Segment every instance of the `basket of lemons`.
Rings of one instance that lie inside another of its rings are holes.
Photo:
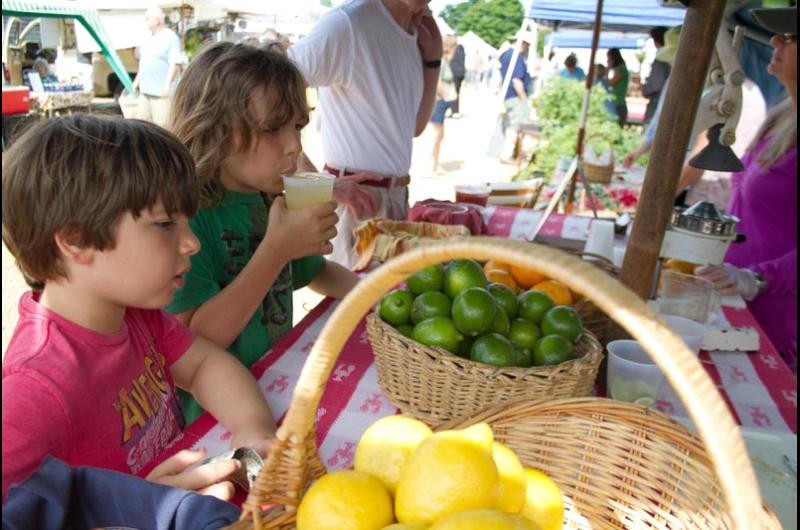
[[[302,370],[288,410],[271,449],[243,507],[242,520],[231,528],[388,530],[393,529],[584,529],[627,528],[718,529],[781,528],[773,514],[763,505],[758,484],[738,428],[724,400],[695,355],[638,296],[598,268],[564,252],[534,244],[478,237],[423,246],[393,259],[366,276],[336,308],[322,330]],[[599,398],[525,399],[493,406],[436,427],[437,434],[430,435],[423,427],[399,429],[395,435],[376,435],[365,447],[409,443],[402,455],[364,453],[361,470],[326,475],[318,453],[315,426],[318,406],[327,380],[344,345],[364,315],[373,308],[382,295],[423,267],[457,259],[492,259],[528,265],[587,297],[643,345],[672,385],[697,429],[697,435],[653,408]],[[552,499],[543,504],[528,504],[528,487],[542,488],[541,496]],[[525,472],[525,497],[521,506],[508,500],[520,498],[519,470],[511,452]],[[393,494],[381,470],[397,474],[397,486]],[[338,516],[321,521],[312,517],[319,509]],[[366,505],[383,507],[378,514],[360,511]],[[488,448],[485,424],[492,430],[492,452]],[[330,491],[349,492],[330,498]],[[482,466],[478,469],[461,466],[468,463]],[[495,441],[510,451],[494,448]]]
[[[456,259],[422,268],[407,279],[405,287],[393,290],[382,297],[378,310],[367,317],[367,330],[375,357],[380,387],[394,405],[406,413],[436,424],[482,409],[487,406],[523,397],[563,398],[585,396],[591,393],[603,355],[601,346],[592,333],[584,328],[581,315],[573,305],[573,295],[563,283],[537,276],[533,271],[491,260],[483,266],[473,259]]]

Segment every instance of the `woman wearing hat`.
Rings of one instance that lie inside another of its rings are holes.
[[[764,123],[743,157],[744,170],[733,175],[731,199],[727,211],[741,220],[736,229],[747,237],[746,241],[731,245],[722,266],[698,267],[694,273],[713,281],[721,294],[738,294],[748,301],[748,307],[787,363],[796,371],[797,307],[797,148],[796,135],[797,107],[796,83],[797,79],[797,44],[796,40],[797,12],[795,8],[757,9],[750,11],[760,24],[775,34],[770,41],[774,49],[767,71],[777,78],[786,89],[788,97],[771,109]]]

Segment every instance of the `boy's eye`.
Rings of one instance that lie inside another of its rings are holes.
[[[174,221],[170,220],[166,220],[162,221],[159,221],[154,224],[160,228],[166,230],[170,230],[175,227],[176,223]]]

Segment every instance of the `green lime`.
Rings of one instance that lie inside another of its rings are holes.
[[[410,324],[404,324],[396,327],[397,330],[402,334],[407,337],[411,338],[414,326]]]
[[[381,319],[393,326],[397,326],[410,323],[410,313],[414,298],[410,291],[399,289],[390,292],[383,296],[380,303],[379,314]]]
[[[444,266],[441,264],[434,264],[419,271],[407,279],[407,287],[415,296],[430,291],[441,291],[443,287],[444,273]]]
[[[545,335],[536,342],[533,349],[533,366],[539,366],[556,365],[574,358],[572,343],[561,335]]]
[[[473,287],[460,292],[454,299],[452,305],[452,319],[459,331],[468,336],[476,336],[489,332],[494,326],[498,306],[491,294],[485,289],[477,287]]]
[[[521,344],[511,341],[514,346],[514,366],[521,367],[525,368],[533,366],[533,355],[531,349],[523,346]]]
[[[517,314],[517,299],[516,295],[512,289],[506,285],[498,283],[490,283],[487,288],[490,293],[497,300],[498,304],[502,307],[509,319],[514,318]]]
[[[412,333],[412,338],[421,343],[428,346],[437,346],[452,352],[456,352],[459,344],[464,338],[449,318],[437,316],[422,321],[415,326]]]
[[[505,312],[499,304],[497,304],[496,316],[492,330],[494,332],[506,336],[508,336],[510,329],[510,322],[508,317]]]
[[[411,309],[410,314],[411,321],[416,324],[428,318],[439,316],[450,317],[451,311],[451,299],[444,294],[438,291],[429,291],[421,294],[414,299]]]
[[[460,357],[470,359],[470,355],[472,346],[474,342],[474,339],[470,337],[465,337],[459,344],[455,352],[454,353]]]
[[[445,266],[443,288],[444,292],[453,299],[461,292],[469,288],[478,287],[486,289],[488,283],[483,270],[480,264],[473,260],[455,260],[450,262]]]
[[[510,340],[530,350],[533,348],[536,342],[541,336],[541,332],[537,326],[537,325],[530,321],[520,318],[516,318],[510,321],[510,328],[508,336]]]
[[[518,305],[518,316],[539,325],[546,312],[554,306],[554,303],[550,296],[545,293],[540,291],[531,290],[522,293],[517,297]]]
[[[542,320],[541,325],[541,330],[544,335],[560,335],[574,343],[579,339],[583,332],[583,326],[581,317],[573,307],[565,305],[560,305],[554,307],[547,311]]]
[[[491,333],[477,338],[472,346],[470,358],[474,361],[497,367],[515,366],[515,349],[513,344],[504,336],[495,333]]]

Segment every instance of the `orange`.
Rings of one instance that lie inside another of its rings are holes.
[[[556,305],[569,305],[573,303],[573,297],[571,291],[563,284],[555,280],[546,280],[533,285],[532,290],[544,292],[549,295]]]
[[[511,268],[510,264],[498,261],[499,260],[489,259],[484,265],[484,271],[488,274],[489,271],[494,270],[500,270],[510,272]]]
[[[527,289],[543,281],[547,280],[548,277],[535,270],[530,268],[516,265],[511,265],[511,274],[516,282],[523,288]]]
[[[520,286],[516,282],[512,276],[511,273],[506,270],[496,269],[486,270],[486,276],[488,281],[505,285],[512,289],[517,294],[520,290]]]

